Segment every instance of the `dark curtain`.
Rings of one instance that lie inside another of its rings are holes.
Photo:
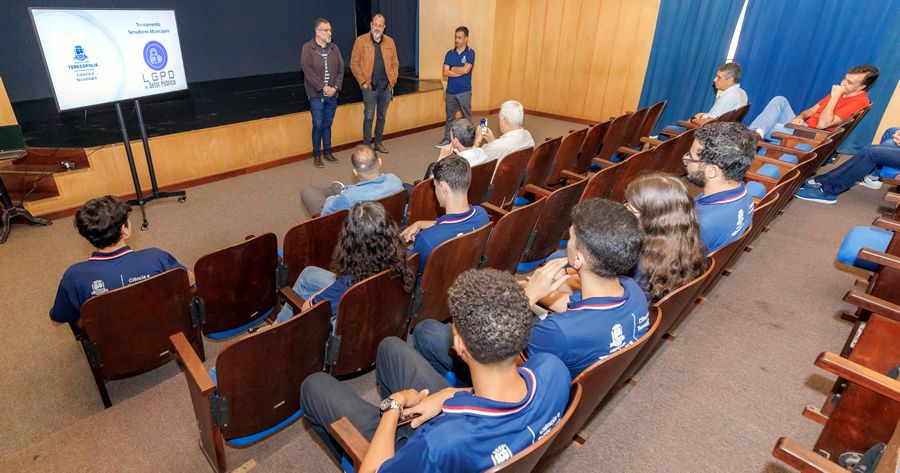
[[[639,105],[643,107],[668,99],[667,105],[657,124],[654,134],[663,126],[689,117],[698,112],[709,110],[715,98],[715,91],[712,85],[718,66],[723,64],[743,5],[743,0],[661,0],[652,48]]]
[[[773,96],[785,96],[797,113],[811,106],[830,93],[831,85],[839,83],[850,67],[862,64],[872,64],[880,69],[881,76],[868,94],[873,106],[868,114],[842,146],[841,152],[854,153],[870,143],[900,76],[900,0],[750,0],[734,60],[743,67],[742,87],[747,91],[752,107],[744,122],[749,123]]]
[[[370,11],[365,18],[357,21],[364,21],[366,27],[360,31],[368,31],[372,14],[380,12],[386,17],[386,26],[385,33],[394,39],[397,47],[400,66],[402,74],[414,74],[417,64],[417,42],[418,0],[357,0],[358,4],[363,3],[370,4]]]

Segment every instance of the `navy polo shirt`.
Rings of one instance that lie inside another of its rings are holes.
[[[445,56],[444,64],[453,67],[461,67],[472,63],[473,68],[469,73],[456,77],[449,77],[446,90],[446,94],[457,94],[465,92],[469,92],[473,89],[471,79],[475,61],[475,51],[467,46],[461,53],[457,52],[455,48],[448,51]]]
[[[444,403],[442,413],[417,428],[406,444],[379,468],[379,472],[401,471],[432,472],[474,472],[483,471],[507,460],[543,437],[559,422],[567,406],[571,380],[564,364],[557,357],[547,354],[537,354],[517,370],[527,385],[527,392],[522,401],[513,403],[498,402],[479,397],[467,391],[460,392]]]
[[[598,297],[583,299],[579,290],[571,296],[567,312],[549,315],[534,326],[526,354],[530,358],[540,353],[551,353],[559,357],[569,369],[570,375],[574,378],[595,362],[632,344],[648,332],[649,328],[648,304],[645,294],[634,280],[620,276],[619,281],[624,289],[623,297]]]
[[[324,300],[330,302],[331,306],[331,313],[332,317],[336,316],[339,302],[341,298],[353,284],[351,277],[348,274],[337,279],[320,293],[314,296],[311,303],[313,305]]]
[[[66,270],[59,285],[54,304],[50,311],[51,320],[61,323],[74,322],[79,318],[81,305],[91,297],[146,279],[174,268],[184,268],[171,254],[157,248],[149,248],[137,251],[126,246],[116,251],[107,253],[94,252],[89,260],[74,264]]]
[[[418,252],[420,256],[419,274],[421,274],[425,267],[428,258],[433,250],[442,243],[453,238],[473,231],[489,223],[490,219],[486,211],[480,205],[471,206],[466,213],[444,215],[436,219],[436,224],[427,229],[423,229],[416,235],[414,245],[410,253]]]
[[[754,210],[754,199],[743,183],[738,188],[706,196],[701,193],[695,199],[696,208],[700,227],[700,234],[709,254],[739,238],[751,224]]]

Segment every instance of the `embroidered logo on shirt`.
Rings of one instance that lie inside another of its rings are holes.
[[[618,348],[622,346],[625,339],[623,331],[623,328],[621,324],[615,324],[611,330],[611,339],[610,348]]]
[[[739,209],[737,216],[737,222],[735,231],[731,233],[732,238],[733,237],[739,234],[743,228],[744,224],[744,218],[745,214],[743,209]]]
[[[497,465],[506,461],[513,457],[513,454],[507,444],[502,444],[495,448],[491,455],[492,459],[493,465]]]
[[[91,293],[94,296],[107,292],[108,290],[105,285],[103,280],[96,280],[91,283],[92,290]]]

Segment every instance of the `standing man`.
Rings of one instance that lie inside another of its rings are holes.
[[[439,148],[450,144],[450,132],[451,124],[455,120],[457,110],[461,111],[463,118],[471,119],[471,104],[472,92],[471,73],[475,60],[475,51],[468,47],[468,40],[469,32],[467,27],[461,26],[455,30],[455,48],[446,53],[443,68],[443,77],[447,79],[447,86],[445,94],[446,108],[446,120],[444,138],[437,146]]]
[[[332,153],[331,142],[331,128],[337,104],[337,94],[342,84],[344,72],[344,62],[337,46],[332,43],[332,25],[327,19],[319,18],[315,21],[315,37],[303,45],[301,52],[301,66],[304,76],[305,91],[309,99],[312,119],[312,134],[314,165],[318,168],[324,167],[322,157],[335,164],[337,160]],[[325,154],[320,154],[320,143],[321,151]]]
[[[364,106],[363,143],[370,146],[372,135],[372,124],[376,108],[377,112],[373,149],[380,153],[389,153],[382,143],[387,111],[399,73],[399,61],[394,39],[384,34],[386,22],[384,15],[376,12],[370,24],[370,33],[359,36],[355,41],[351,55],[350,68],[362,91]]]

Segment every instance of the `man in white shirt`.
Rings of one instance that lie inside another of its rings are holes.
[[[516,151],[535,146],[534,140],[529,132],[523,128],[524,116],[524,109],[521,103],[511,100],[502,103],[499,113],[499,127],[502,134],[499,138],[495,138],[492,131],[488,127],[485,135],[476,132],[475,146],[480,146],[490,159],[495,159],[499,160]]]
[[[438,161],[454,154],[455,154],[465,159],[473,167],[493,159],[481,148],[474,146],[476,135],[476,128],[470,120],[465,118],[455,120],[451,125],[450,132],[450,144],[443,146],[438,157]]]
[[[706,113],[702,112],[695,114],[691,121],[700,125],[702,125],[726,113],[737,109],[747,104],[748,100],[747,94],[740,86],[741,68],[736,62],[730,62],[719,67],[714,81],[714,85],[718,92],[712,108]]]

